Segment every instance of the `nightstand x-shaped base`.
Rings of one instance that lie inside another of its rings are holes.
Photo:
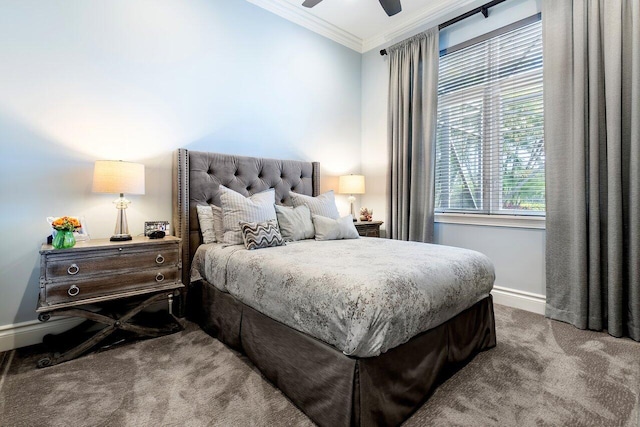
[[[156,337],[179,331],[183,328],[181,322],[172,313],[173,292],[161,292],[146,299],[121,316],[110,316],[80,308],[66,308],[43,313],[38,317],[42,321],[46,321],[52,316],[65,316],[82,318],[106,326],[90,338],[71,349],[61,354],[55,354],[52,358],[44,357],[38,361],[38,368],[52,366],[76,358],[92,348],[119,329],[125,331],[148,337]],[[132,318],[146,308],[164,299],[168,300],[169,312],[175,322],[165,327],[157,328],[139,325],[132,323]]]

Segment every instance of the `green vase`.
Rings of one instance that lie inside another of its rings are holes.
[[[76,245],[76,241],[74,235],[72,231],[58,231],[52,241],[52,246],[57,249],[61,249],[70,248]]]

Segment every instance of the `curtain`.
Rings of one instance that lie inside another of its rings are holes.
[[[640,0],[543,0],[544,74],[547,214],[546,223],[547,317],[571,323],[581,329],[606,330],[613,336],[628,336],[640,342]]]
[[[434,28],[388,48],[390,73],[388,115],[389,173],[389,191],[387,223],[387,236],[394,239],[428,242],[433,241],[434,203],[434,170],[437,106],[437,88],[439,56],[439,30]]]

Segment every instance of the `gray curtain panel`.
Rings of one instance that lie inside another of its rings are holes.
[[[547,213],[546,226],[547,299],[546,316],[570,323],[582,329],[607,330],[613,336],[628,336],[640,342],[640,0],[543,0],[544,73]]]
[[[388,115],[389,173],[389,190],[387,225],[387,236],[394,239],[429,242],[433,241],[434,199],[434,170],[437,106],[437,90],[439,55],[439,30],[434,28],[388,48],[390,73]]]

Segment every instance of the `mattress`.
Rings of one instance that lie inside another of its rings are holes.
[[[373,357],[406,342],[414,336],[442,324],[489,295],[495,278],[493,265],[487,257],[475,251],[447,246],[373,238],[361,238],[350,240],[322,241],[308,240],[289,243],[285,246],[249,251],[242,246],[202,245],[196,252],[192,266],[192,280],[203,278],[220,290],[229,293],[247,305],[275,320],[333,346],[348,356]]]

